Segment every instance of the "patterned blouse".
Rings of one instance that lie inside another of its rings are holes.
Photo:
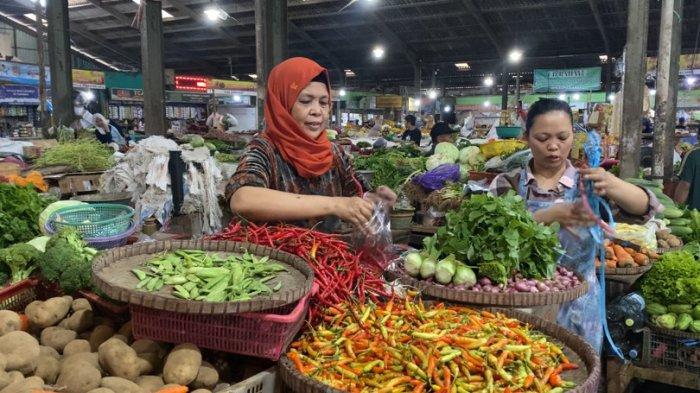
[[[226,197],[228,201],[239,188],[246,186],[261,187],[291,193],[305,195],[338,196],[348,197],[355,196],[362,196],[364,190],[370,189],[361,179],[357,177],[348,155],[335,144],[331,144],[333,156],[333,165],[329,171],[317,178],[307,179],[299,176],[294,166],[283,159],[272,142],[262,134],[258,134],[248,145],[240,161],[236,172],[230,179],[226,188]],[[339,221],[336,217],[326,217],[318,229],[329,232],[336,228]],[[294,222],[289,224],[307,227],[315,225],[318,220],[311,220],[304,222]]]

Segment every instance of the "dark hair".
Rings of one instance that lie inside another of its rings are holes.
[[[320,73],[309,82],[319,82],[327,85],[328,83],[328,79],[327,75],[325,71],[324,71]]]
[[[568,116],[573,127],[573,114],[570,106],[564,101],[557,99],[542,98],[533,104],[529,109],[527,115],[525,133],[527,135],[532,127],[536,118],[539,116],[555,111],[564,111]]]
[[[407,123],[414,126],[416,125],[416,118],[414,115],[409,115],[405,116],[405,118],[404,118]]]
[[[441,115],[439,113],[435,113],[437,114],[434,114],[434,122],[437,123],[441,121]]]

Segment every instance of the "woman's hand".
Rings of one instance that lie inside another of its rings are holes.
[[[370,220],[373,214],[374,205],[370,202],[362,198],[356,197],[336,197],[335,215],[341,219],[350,222],[358,228],[364,227]]]
[[[393,207],[397,200],[397,196],[395,192],[388,187],[386,186],[381,186],[377,188],[376,193],[379,197],[383,199],[389,206],[389,207]]]
[[[596,218],[586,209],[584,207],[582,203],[578,202],[576,203],[558,203],[546,209],[542,209],[534,214],[535,219],[539,222],[546,224],[550,224],[557,221],[562,227],[567,227],[571,228],[578,227],[589,227],[596,223]]]
[[[600,167],[592,168],[581,169],[580,172],[584,180],[589,180],[593,183],[594,191],[598,196],[610,196],[611,191],[614,193],[619,187],[621,180],[611,173],[606,171]]]

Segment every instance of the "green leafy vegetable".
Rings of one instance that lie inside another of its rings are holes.
[[[360,156],[355,160],[354,165],[357,170],[370,170],[374,171],[372,186],[374,189],[384,184],[396,192],[407,179],[411,175],[417,171],[423,170],[425,163],[425,158],[421,157],[409,157],[408,154],[398,149],[391,149],[377,152],[369,156]]]
[[[78,232],[71,228],[64,228],[57,234],[50,239],[46,246],[46,250],[39,262],[40,269],[43,276],[46,280],[53,282],[57,282],[66,293],[70,294],[80,289],[89,287],[91,282],[91,263],[97,251],[88,247]]]
[[[38,222],[38,218],[43,209],[52,201],[38,194],[32,186],[24,187],[20,187],[6,183],[0,183],[0,249],[13,244],[27,241],[40,234]]]
[[[546,226],[536,222],[526,207],[521,197],[511,192],[501,197],[497,197],[486,194],[473,196],[469,199],[464,201],[459,209],[446,215],[447,225],[440,228],[435,236],[435,247],[444,255],[454,254],[459,261],[468,261],[479,269],[479,275],[503,284],[514,271],[520,272],[524,277],[537,279],[550,278],[554,275],[557,259],[561,252],[558,237],[558,225]]]
[[[664,254],[660,262],[653,264],[652,268],[642,277],[641,289],[644,299],[648,302],[664,304],[695,304],[700,303],[700,263],[696,261],[693,255],[685,251],[678,251]]]
[[[0,262],[4,263],[9,269],[11,273],[10,279],[10,283],[15,283],[26,279],[36,267],[37,262],[41,256],[41,252],[39,251],[31,245],[24,243],[19,243],[4,249],[0,249]]]
[[[36,161],[36,167],[44,167],[64,165],[69,166],[79,171],[83,171],[104,170],[111,167],[113,163],[112,157],[114,150],[108,146],[101,143],[93,138],[83,138],[73,141],[62,143],[45,151],[43,156]]]

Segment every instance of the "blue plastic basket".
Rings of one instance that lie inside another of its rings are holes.
[[[67,227],[76,229],[84,238],[100,238],[117,236],[122,234],[130,228],[134,214],[134,209],[128,206],[116,204],[91,204],[62,208],[53,213],[47,221],[46,228],[52,233],[58,232],[62,229]]]
[[[136,223],[132,222],[130,228],[125,232],[119,235],[114,236],[110,237],[106,237],[88,238],[84,239],[89,246],[94,248],[98,250],[104,250],[124,246],[128,241],[129,237],[135,233],[138,227]]]

